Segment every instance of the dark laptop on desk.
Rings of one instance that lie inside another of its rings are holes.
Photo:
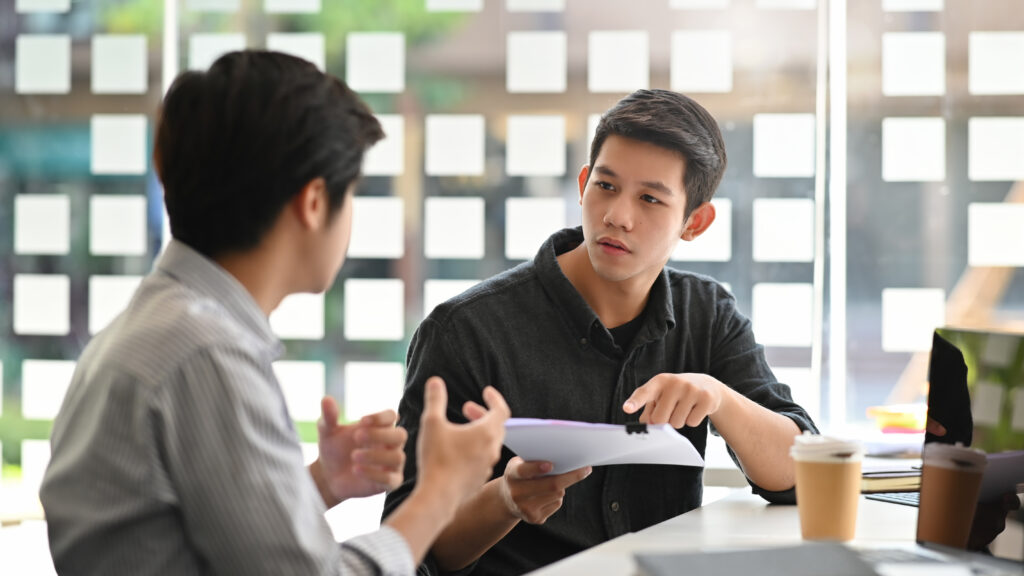
[[[1024,432],[1024,334],[967,330],[946,327],[935,331],[929,365],[928,416],[941,424],[947,431],[942,437],[926,432],[925,442],[960,443],[980,449],[989,454],[989,465],[983,483],[980,500],[989,501],[1013,490],[1015,483],[1024,481],[1024,472],[1019,473],[1014,480],[1013,469],[1024,470]],[[919,499],[917,490],[867,495],[872,499],[916,506]]]

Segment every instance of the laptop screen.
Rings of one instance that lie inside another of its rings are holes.
[[[1003,451],[1024,449],[1024,333],[979,331],[945,327],[936,330],[929,367],[929,415],[947,428],[947,434],[940,438],[929,435],[925,441],[961,442],[990,454]],[[965,380],[967,391],[962,387]]]

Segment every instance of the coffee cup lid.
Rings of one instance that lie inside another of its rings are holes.
[[[954,445],[932,442],[925,445],[922,456],[923,464],[927,465],[958,469],[974,469],[983,470],[987,463],[987,455],[982,451],[966,447],[959,443]]]
[[[792,458],[801,460],[834,461],[861,460],[864,453],[863,446],[859,441],[815,434],[805,431],[804,433],[796,437],[790,451]]]

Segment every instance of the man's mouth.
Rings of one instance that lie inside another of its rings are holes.
[[[606,237],[598,239],[597,243],[609,251],[614,252],[628,253],[630,251],[625,244],[615,239]]]

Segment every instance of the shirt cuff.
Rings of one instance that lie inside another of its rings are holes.
[[[415,573],[415,567],[410,549],[404,537],[395,529],[383,524],[378,531],[349,539],[343,543],[341,547],[353,550],[380,570],[380,574],[387,576],[407,576]]]

